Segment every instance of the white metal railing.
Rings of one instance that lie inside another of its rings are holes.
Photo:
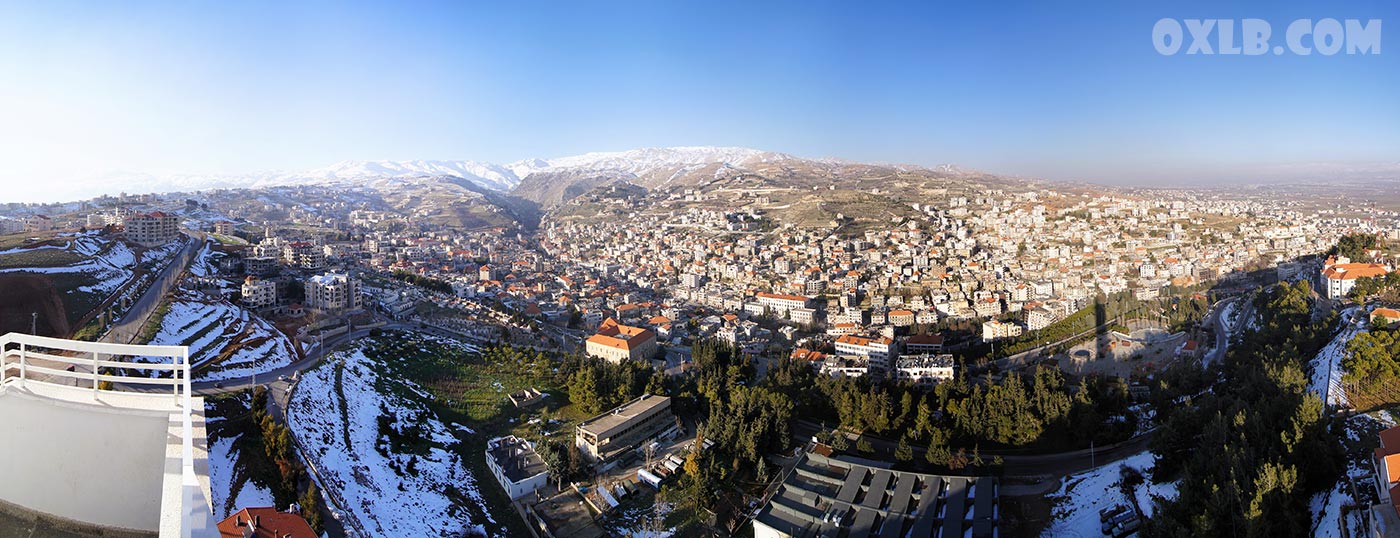
[[[157,346],[78,341],[15,333],[0,335],[0,385],[13,384],[23,387],[25,383],[42,383],[80,387],[89,383],[94,400],[104,393],[150,393],[146,388],[170,387],[182,419],[182,443],[181,480],[184,487],[199,487],[194,461],[192,392],[191,387],[189,351],[187,346]],[[106,369],[147,370],[171,373],[169,378],[113,375],[102,371]],[[168,363],[149,363],[134,361],[132,357],[164,357],[172,360]],[[54,368],[53,363],[66,364],[66,367]],[[101,385],[104,381],[112,383],[108,388]],[[87,367],[89,371],[81,371],[79,367]]]

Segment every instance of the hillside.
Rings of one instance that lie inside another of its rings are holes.
[[[5,300],[0,302],[0,333],[12,331],[29,331],[33,314],[37,313],[38,334],[65,336],[81,325],[108,301],[117,299],[120,292],[135,287],[150,269],[162,266],[182,243],[176,242],[157,249],[145,249],[94,231],[80,234],[61,233],[30,243],[22,235],[0,238],[6,248],[0,251],[0,290],[4,290]]]

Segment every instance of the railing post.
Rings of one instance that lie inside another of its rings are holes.
[[[27,376],[27,344],[24,342],[20,342],[20,386],[23,387]]]
[[[99,378],[98,351],[92,351],[92,386],[94,399],[97,398],[100,385]]]

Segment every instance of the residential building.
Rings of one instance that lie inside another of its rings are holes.
[[[258,309],[277,305],[277,287],[275,282],[267,280],[262,280],[254,276],[247,276],[241,288],[241,302],[249,308]]]
[[[548,467],[533,445],[527,441],[513,436],[490,439],[485,452],[487,466],[511,499],[519,499],[546,486],[548,482]]]
[[[898,310],[891,310],[888,314],[888,322],[893,325],[900,327],[905,327],[913,325],[916,321],[916,317],[914,311],[900,309]]]
[[[924,388],[930,387],[937,382],[951,380],[954,374],[954,360],[952,355],[948,354],[938,355],[904,355],[897,360],[893,375],[897,380],[910,382],[919,387]]]
[[[314,538],[318,536],[302,516],[294,512],[282,512],[273,507],[247,508],[245,507],[217,524],[220,538]]]
[[[31,215],[23,218],[23,226],[25,232],[35,232],[48,231],[53,229],[54,225],[53,219],[45,215]]]
[[[943,344],[944,340],[942,335],[936,334],[930,335],[912,335],[906,338],[904,344],[904,352],[915,355],[941,353],[943,350]]]
[[[347,274],[329,273],[308,278],[305,285],[306,303],[307,307],[325,312],[335,313],[360,308],[362,304],[359,281]]]
[[[1374,309],[1371,313],[1370,322],[1373,327],[1388,327],[1400,321],[1400,311],[1390,308],[1379,307]]]
[[[813,363],[821,374],[833,377],[861,377],[870,373],[870,359],[864,356],[838,355],[836,356],[823,356],[819,362]]]
[[[1028,308],[1023,311],[1027,330],[1034,331],[1040,330],[1052,324],[1055,318],[1054,314],[1044,307]]]
[[[128,239],[144,246],[155,246],[167,243],[178,237],[179,233],[179,217],[161,212],[154,212],[126,218],[124,222],[125,234]]]
[[[648,360],[655,354],[658,348],[656,334],[647,328],[622,325],[613,318],[608,318],[600,324],[596,334],[587,339],[585,348],[589,355],[617,363],[627,360],[641,361]]]
[[[587,459],[596,462],[607,461],[624,452],[660,435],[676,425],[676,420],[670,409],[671,402],[669,397],[653,395],[644,395],[614,409],[580,423],[576,427],[576,445]]]
[[[1008,322],[1003,322],[996,320],[990,320],[982,324],[982,339],[985,341],[992,341],[1020,336],[1023,331],[1021,326],[1017,324]]]
[[[298,268],[311,271],[320,270],[325,267],[325,252],[321,246],[308,241],[293,241],[282,246],[282,259],[287,263]]]
[[[269,275],[275,273],[279,267],[277,258],[271,257],[245,257],[243,261],[245,273],[249,275]]]

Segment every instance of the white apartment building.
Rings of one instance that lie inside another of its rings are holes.
[[[248,276],[243,283],[241,290],[241,302],[246,306],[255,309],[272,306],[277,303],[276,282],[258,279],[254,276]]]
[[[1025,321],[1027,330],[1036,331],[1044,328],[1052,324],[1055,318],[1054,314],[1044,307],[1037,307],[1024,310]]]
[[[315,309],[332,312],[357,309],[361,307],[361,301],[358,281],[346,274],[329,273],[308,278],[305,285],[306,300],[306,306]]]
[[[842,335],[835,340],[835,350],[836,354],[862,356],[881,366],[888,366],[890,358],[895,354],[895,341],[888,336],[872,337],[864,337],[852,335]]]
[[[984,341],[992,341],[1020,336],[1023,331],[1020,325],[1013,323],[1003,322],[996,320],[992,320],[983,323],[982,328],[982,337]]]
[[[325,254],[324,249],[314,243],[303,241],[298,241],[283,245],[281,254],[284,261],[289,264],[305,270],[318,270],[325,268]]]
[[[938,355],[906,355],[897,360],[894,374],[897,380],[910,382],[919,387],[927,388],[940,381],[952,380],[954,373],[954,360],[952,355],[948,354]]]
[[[548,485],[548,467],[529,442],[514,436],[490,439],[485,453],[488,468],[512,500],[519,499]]]

